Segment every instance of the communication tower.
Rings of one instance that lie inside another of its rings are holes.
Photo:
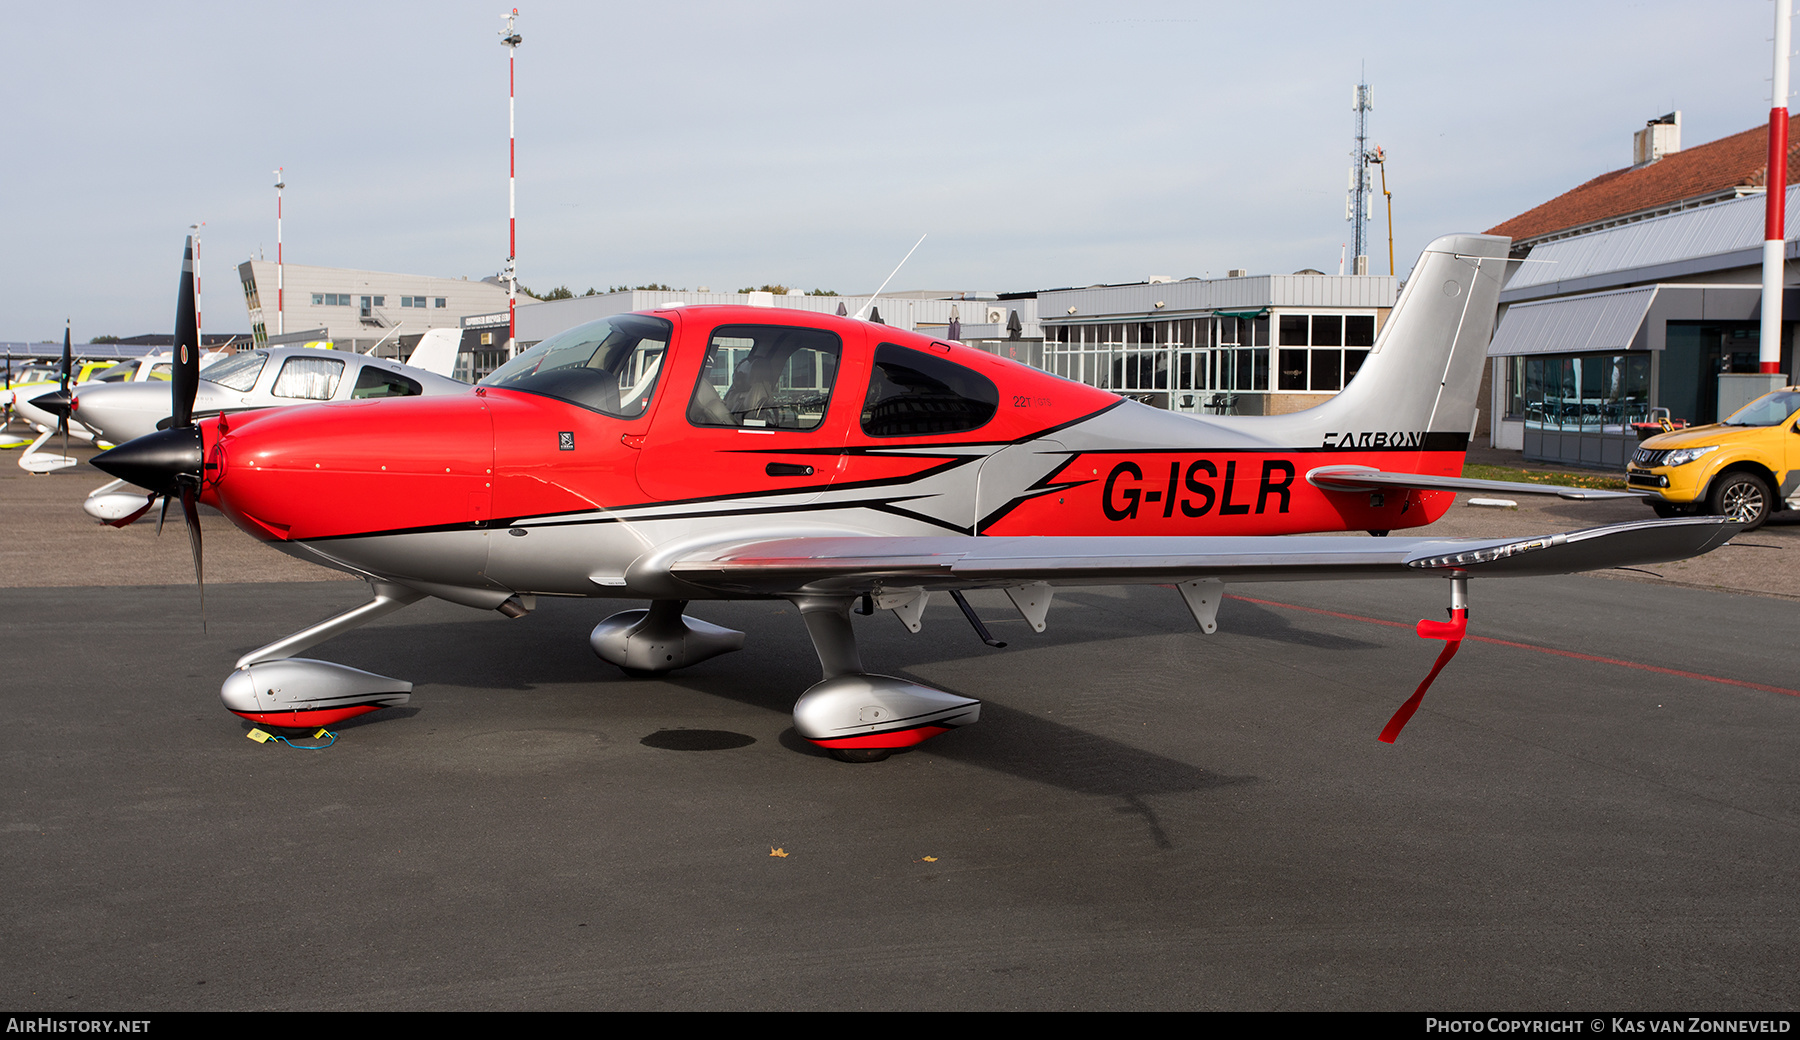
[[[1353,108],[1356,119],[1356,144],[1352,153],[1353,164],[1349,172],[1349,185],[1346,203],[1346,219],[1351,222],[1354,265],[1352,273],[1360,275],[1368,273],[1367,242],[1367,225],[1372,216],[1373,187],[1369,168],[1371,157],[1368,146],[1367,123],[1368,112],[1372,109],[1371,89],[1367,83],[1360,83],[1353,89]]]

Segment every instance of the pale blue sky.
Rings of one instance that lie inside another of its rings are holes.
[[[1436,234],[1487,228],[1630,159],[1630,134],[1652,116],[1680,107],[1689,146],[1762,124],[1768,111],[1770,0],[1609,3],[964,3],[530,3],[521,10],[518,72],[520,279],[537,289],[658,281],[726,291],[761,282],[870,291],[923,232],[931,235],[895,281],[897,288],[1027,289],[1176,276],[1337,268],[1353,124],[1350,91],[1364,65],[1375,95],[1370,136],[1389,151],[1400,274]],[[208,331],[248,330],[235,264],[275,249],[273,169],[287,167],[286,245],[289,262],[450,276],[494,274],[506,254],[506,68],[500,3],[68,3],[10,6],[3,163],[0,340],[58,338],[67,315],[78,338],[168,331],[183,232],[204,219]],[[1371,269],[1385,271],[1385,228],[1378,208]]]

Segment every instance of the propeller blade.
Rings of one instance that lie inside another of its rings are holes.
[[[202,536],[197,505],[198,490],[192,485],[184,484],[181,490],[181,500],[190,538],[190,544],[194,560],[197,587],[199,591],[203,628],[203,633],[206,628],[206,614],[204,596]]]
[[[61,360],[60,393],[67,398],[71,376],[72,360],[71,333],[67,320],[65,326],[65,334]],[[66,411],[60,415],[58,426],[62,436],[62,452],[65,458],[68,456],[68,415]]]
[[[162,505],[158,517],[156,534],[159,538],[165,522],[170,502],[170,496],[166,494],[161,496]]]
[[[194,281],[193,238],[190,234],[186,240],[178,298],[173,347],[174,363],[171,375],[171,428],[186,426],[191,423],[193,406],[197,393],[199,377],[200,345]]]

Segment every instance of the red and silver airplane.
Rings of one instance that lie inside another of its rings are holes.
[[[543,595],[652,601],[601,620],[590,639],[598,656],[636,675],[668,672],[742,647],[745,635],[683,614],[691,599],[783,598],[799,608],[824,672],[793,709],[798,734],[845,760],[874,760],[977,719],[980,702],[865,669],[849,615],[890,608],[915,632],[930,595],[949,592],[991,643],[961,592],[1000,588],[1039,632],[1057,585],[1176,584],[1202,630],[1212,633],[1225,582],[1417,577],[1449,582],[1451,621],[1419,623],[1420,636],[1445,641],[1433,678],[1464,636],[1469,577],[1541,575],[1692,557],[1723,543],[1739,527],[1719,516],[1638,522],[1516,541],[1284,536],[1302,532],[1386,532],[1432,523],[1464,488],[1596,498],[1610,494],[1460,478],[1509,240],[1457,234],[1429,246],[1354,381],[1310,411],[1270,417],[1196,417],[1161,411],[960,345],[857,319],[767,308],[674,306],[583,324],[535,345],[461,396],[339,402],[193,421],[193,373],[177,374],[173,426],[95,457],[100,469],[183,504],[200,573],[197,503],[206,502],[279,551],[366,579],[371,601],[242,656],[221,692],[230,711],[261,724],[312,728],[407,700],[411,683],[294,655],[349,629],[430,596],[519,618]],[[1382,734],[1391,741],[1432,680],[1429,676]],[[191,324],[191,280],[184,274],[177,336]]]

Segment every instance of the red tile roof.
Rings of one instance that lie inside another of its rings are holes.
[[[1510,236],[1516,241],[1725,191],[1735,186],[1762,186],[1767,178],[1767,124],[1668,156],[1640,168],[1628,167],[1600,175],[1582,185],[1491,229],[1490,234]],[[1800,125],[1789,131],[1788,185],[1800,182]]]

